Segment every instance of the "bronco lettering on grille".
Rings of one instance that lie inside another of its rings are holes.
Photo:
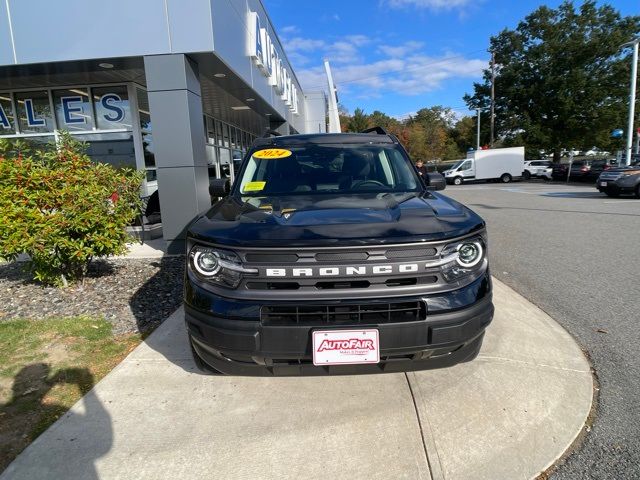
[[[265,275],[268,277],[326,277],[349,276],[384,275],[402,273],[416,273],[420,271],[421,265],[417,263],[409,264],[357,266],[324,267],[310,268],[265,268]],[[424,268],[430,267],[430,265],[425,264]]]

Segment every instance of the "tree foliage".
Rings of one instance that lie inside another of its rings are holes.
[[[347,131],[354,132],[360,132],[366,129],[369,125],[369,121],[367,116],[362,109],[356,108],[353,115],[349,119],[347,125]]]
[[[552,151],[557,159],[562,148],[587,149],[595,145],[606,149],[612,147],[609,131],[624,125],[628,109],[628,89],[631,63],[628,52],[624,55],[619,47],[640,33],[640,16],[623,17],[610,5],[596,6],[595,1],[589,0],[577,8],[568,0],[555,9],[542,6],[526,17],[515,30],[504,30],[489,41],[496,60],[495,98],[496,131],[509,145],[516,138],[528,148]],[[490,83],[491,73],[488,68],[484,73],[484,83],[474,83],[474,94],[464,96],[470,108],[487,108],[490,103]]]
[[[344,114],[341,118],[341,124],[345,132],[359,132],[375,126],[380,126],[390,133],[395,135],[405,147],[413,160],[421,159],[425,161],[436,161],[462,158],[474,142],[465,143],[468,139],[468,135],[457,133],[458,123],[452,109],[440,106],[435,106],[428,108],[424,108],[402,121],[387,115],[379,110],[367,115],[361,108],[356,108],[353,115]]]
[[[28,254],[31,260],[29,265],[35,279],[48,284],[63,285],[82,279],[92,257],[125,253],[128,236],[124,229],[137,214],[140,205],[139,190],[142,179],[141,173],[126,169],[118,169],[106,164],[94,163],[84,152],[84,146],[67,134],[62,134],[58,147],[31,152],[25,146],[4,140],[0,141],[0,248],[0,257],[14,261],[19,254]]]

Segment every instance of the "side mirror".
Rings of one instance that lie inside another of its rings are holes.
[[[445,178],[442,174],[435,172],[427,174],[428,180],[428,190],[444,190],[446,187],[446,182]]]
[[[229,195],[230,189],[230,184],[229,179],[219,179],[210,179],[209,192],[211,197],[225,197]]]

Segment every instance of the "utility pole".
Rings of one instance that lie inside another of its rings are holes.
[[[491,51],[491,87],[490,124],[490,148],[494,148],[494,128],[495,106],[495,55],[493,51]]]
[[[329,133],[340,133],[341,129],[339,117],[336,89],[332,79],[332,75],[328,59],[324,59],[324,63],[325,71],[327,76],[329,91],[328,103],[329,129]]]
[[[633,39],[633,41],[623,44],[622,47],[632,46],[633,48],[631,75],[630,98],[629,115],[628,119],[627,134],[625,153],[625,164],[628,165],[631,163],[631,154],[633,138],[633,128],[635,113],[636,89],[637,68],[638,60],[638,54],[640,38]]]
[[[480,149],[480,115],[481,109],[477,108],[479,109],[476,109],[477,113],[477,140],[476,151],[479,151]]]

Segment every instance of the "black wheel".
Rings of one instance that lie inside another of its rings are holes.
[[[510,174],[505,173],[500,177],[500,181],[503,183],[507,183],[511,182],[512,178]]]
[[[615,191],[605,190],[604,193],[609,197],[615,198],[619,197],[619,192]]]
[[[463,179],[460,177],[455,177],[453,181],[454,184],[457,185],[461,185],[463,183]]]
[[[527,170],[526,169],[523,173],[523,176],[524,180],[530,180],[531,176],[531,173]]]
[[[637,185],[634,191],[635,197],[639,199],[640,199],[640,184],[638,185]]]

